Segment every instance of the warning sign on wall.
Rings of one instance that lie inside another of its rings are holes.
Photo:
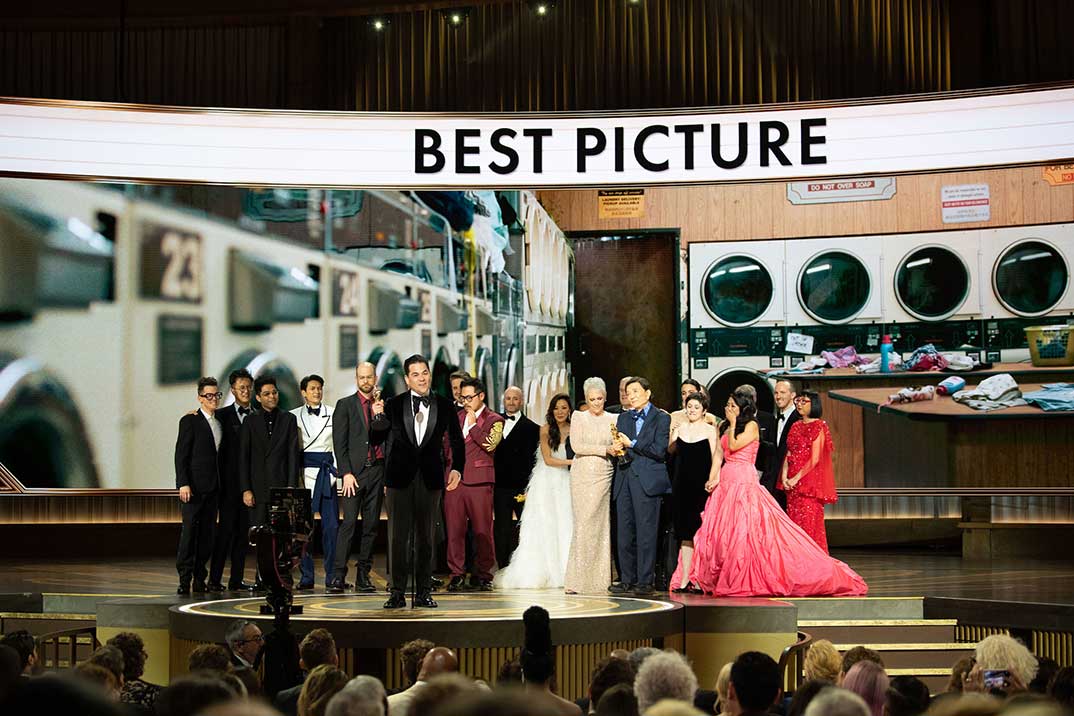
[[[1047,165],[1042,168],[1042,174],[1045,181],[1052,186],[1057,186],[1070,184],[1074,184],[1074,164],[1060,164],[1056,165]]]
[[[598,190],[598,218],[603,219],[640,218],[644,216],[644,189],[626,189],[624,190]]]
[[[990,192],[988,184],[970,184],[968,185],[953,185],[943,186],[941,191],[942,211],[942,222],[947,223],[960,223],[990,221]]]

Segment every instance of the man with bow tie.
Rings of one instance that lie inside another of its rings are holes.
[[[372,419],[374,444],[385,443],[385,478],[389,519],[389,549],[391,557],[390,596],[383,606],[388,609],[406,607],[405,595],[411,574],[415,577],[413,607],[435,608],[437,604],[431,597],[431,574],[435,516],[440,509],[443,492],[457,489],[466,460],[466,451],[459,420],[452,400],[431,394],[431,374],[427,358],[414,354],[403,361],[407,391],[386,401],[383,412]],[[451,447],[451,467],[445,479],[444,450],[445,434]]]
[[[324,380],[321,376],[314,374],[303,378],[300,383],[300,390],[305,404],[291,411],[296,417],[303,448],[304,486],[312,492],[311,508],[313,513],[320,513],[326,587],[333,582],[333,569],[339,521],[339,508],[334,463],[332,413],[331,407],[323,403]],[[303,555],[300,564],[301,577],[297,589],[311,589],[314,585],[314,564],[311,552],[312,540]]]
[[[791,426],[802,417],[795,406],[796,388],[790,380],[782,379],[775,382],[774,397],[777,410],[776,417],[776,426],[771,457],[765,465],[761,482],[786,512],[787,506],[786,494],[779,485],[779,477],[787,452],[787,438]]]
[[[494,454],[495,472],[494,509],[494,540],[497,563],[500,569],[506,567],[517,544],[517,532],[514,527],[513,514],[521,518],[525,502],[518,502],[517,497],[525,493],[535,463],[540,427],[522,413],[524,398],[522,390],[516,386],[511,386],[503,393],[504,415],[503,438]]]
[[[632,593],[639,596],[653,595],[658,541],[659,521],[662,497],[671,493],[671,485],[666,466],[671,419],[668,414],[652,405],[650,384],[645,378],[634,376],[626,386],[626,397],[632,409],[621,412],[617,419],[618,441],[625,451],[614,477],[612,495],[616,502],[620,579],[609,587],[609,592],[616,594]]]

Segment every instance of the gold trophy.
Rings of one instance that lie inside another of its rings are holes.
[[[373,402],[379,402],[381,399],[382,392],[380,387],[378,386],[374,388],[373,395]]]
[[[610,425],[610,431],[613,443],[617,445],[615,453],[616,460],[615,460],[617,467],[625,467],[630,463],[631,459],[627,456],[626,451],[618,441],[620,433],[619,432],[616,425],[614,423]]]

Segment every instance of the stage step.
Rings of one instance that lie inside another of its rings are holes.
[[[916,677],[925,683],[931,694],[937,694],[943,692],[946,688],[949,680],[951,671],[950,668],[897,668],[885,670],[889,677],[902,676],[912,676]]]
[[[968,643],[863,643],[858,642],[847,644],[835,644],[835,648],[844,653],[859,644],[878,652],[883,660],[886,669],[949,669],[961,658],[973,655],[975,645]]]
[[[814,640],[826,639],[835,643],[853,644],[878,643],[892,644],[903,643],[955,642],[956,619],[860,619],[858,620],[799,620],[799,629],[810,634]]]
[[[784,598],[780,600],[792,603],[798,607],[798,620],[820,621],[865,620],[891,620],[920,619],[924,618],[924,601],[922,597],[860,597],[858,598]]]

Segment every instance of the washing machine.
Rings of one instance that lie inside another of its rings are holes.
[[[1028,361],[1029,357],[1024,331],[1026,326],[1074,321],[1074,293],[1071,289],[1071,272],[1074,268],[1074,224],[1067,223],[982,230],[980,269],[983,282],[987,281],[987,288],[982,295],[982,312],[987,360],[1010,362]]]
[[[783,351],[786,314],[784,281],[785,241],[743,241],[734,242],[691,243],[688,249],[690,350],[690,376],[706,386],[714,412],[719,415],[731,392],[740,385],[749,384],[757,388],[759,409],[771,411],[774,406],[772,386],[762,373],[771,369],[786,367]]]
[[[882,315],[882,275],[881,268],[882,240],[877,236],[845,238],[787,240],[786,245],[785,289],[787,296],[787,330],[814,337],[812,355],[853,345],[859,353],[878,352]],[[796,362],[801,359],[799,355],[790,359]]]
[[[980,230],[889,235],[882,238],[883,332],[892,336],[896,352],[906,353],[930,342],[940,350],[958,350],[964,346],[973,346],[979,350],[965,349],[965,353],[977,355],[982,360],[981,303],[982,282],[979,268]]]

